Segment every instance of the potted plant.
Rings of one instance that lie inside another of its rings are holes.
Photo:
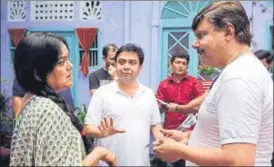
[[[10,105],[11,99],[11,97],[7,96],[6,90],[4,90],[0,92],[0,125],[1,123],[0,135],[1,141],[0,139],[1,158],[1,164],[4,166],[8,166],[9,162],[9,158],[11,141],[13,128],[13,120],[11,115],[10,117],[8,113],[11,109]],[[1,78],[1,84],[7,82],[7,81]]]
[[[82,123],[84,123],[84,120],[87,112],[87,108],[85,104],[83,104],[79,107],[75,107],[75,113],[78,118],[79,118]]]
[[[216,70],[216,68],[204,65],[200,65],[199,70],[199,77],[204,81],[210,81],[217,75],[218,75],[219,72]]]

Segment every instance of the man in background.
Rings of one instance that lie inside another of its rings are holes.
[[[168,103],[166,106],[160,103],[160,109],[165,111],[165,115],[164,128],[167,129],[175,129],[187,118],[188,114],[192,113],[196,114],[198,111],[200,105],[203,101],[206,95],[202,86],[201,82],[196,78],[192,76],[188,75],[187,71],[190,58],[188,54],[181,50],[175,50],[172,54],[170,65],[171,65],[172,74],[166,79],[160,82],[157,92],[157,98],[162,101]],[[180,160],[174,163],[173,162],[173,167],[181,167],[185,166],[185,160]]]
[[[116,79],[116,74],[114,66],[114,57],[117,50],[117,46],[114,44],[109,44],[105,46],[104,47],[102,53],[104,62],[104,66],[101,68],[93,72],[89,75],[89,88],[91,96],[95,93],[96,89],[97,89],[101,86],[111,82],[112,81]]]
[[[117,51],[115,58],[115,62],[116,72],[118,76],[117,80],[101,87],[97,90],[91,99],[85,121],[86,127],[85,125],[86,134],[92,137],[98,138],[98,145],[102,146],[114,152],[117,157],[118,166],[150,166],[149,157],[149,153],[150,131],[157,140],[162,136],[159,129],[162,129],[159,108],[153,91],[136,80],[142,69],[144,58],[143,49],[133,44],[126,44]]]
[[[272,78],[273,80],[273,70],[272,72],[273,68],[272,70],[273,66],[273,55],[270,51],[264,50],[258,50],[254,53],[255,55],[264,65],[268,71],[269,71]]]

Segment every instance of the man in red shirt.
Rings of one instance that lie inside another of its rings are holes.
[[[160,103],[160,108],[165,110],[165,119],[164,128],[169,129],[176,129],[185,119],[189,113],[197,113],[199,106],[205,97],[205,93],[201,83],[198,79],[187,74],[187,71],[189,60],[190,59],[188,54],[182,51],[177,51],[172,55],[171,62],[171,66],[172,74],[167,78],[160,83],[158,87],[157,94],[158,99],[168,103],[168,105],[166,106]]]
[[[157,92],[156,98],[169,104],[164,106],[162,103],[159,103],[161,111],[165,110],[165,116],[164,129],[176,129],[186,118],[188,114],[198,112],[199,107],[206,95],[203,88],[201,83],[198,79],[187,74],[187,70],[189,61],[189,55],[185,52],[177,50],[172,56],[171,61],[171,68],[172,72],[171,76],[160,82]],[[180,167],[184,166],[184,160],[181,160],[174,163],[172,167],[180,166]]]

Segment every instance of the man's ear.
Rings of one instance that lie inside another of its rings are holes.
[[[229,23],[225,25],[224,30],[224,36],[227,37],[231,38],[231,37],[235,36],[235,28],[233,24]]]

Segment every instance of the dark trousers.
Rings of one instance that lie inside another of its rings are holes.
[[[151,167],[172,167],[170,166],[175,167],[185,167],[185,160],[179,160],[175,162],[171,163],[168,163],[163,161],[159,158],[152,154],[149,156],[151,156],[150,159],[151,163]]]
[[[185,160],[179,160],[177,161],[173,163],[172,162],[172,167],[185,167]]]

